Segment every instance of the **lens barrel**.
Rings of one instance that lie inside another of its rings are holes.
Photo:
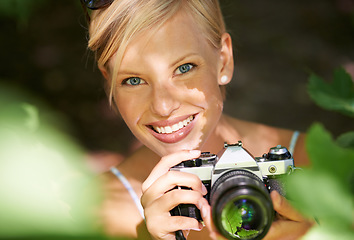
[[[213,220],[220,233],[229,239],[262,239],[268,231],[273,220],[274,212],[273,206],[268,191],[263,182],[254,174],[246,170],[237,169],[225,173],[216,181],[211,190],[210,197],[210,202],[212,209]]]

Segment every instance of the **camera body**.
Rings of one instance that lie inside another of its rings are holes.
[[[286,148],[279,145],[270,149],[268,153],[260,157],[254,158],[247,150],[242,147],[242,141],[235,144],[225,144],[223,150],[216,155],[204,151],[199,158],[182,162],[171,169],[173,171],[178,171],[190,173],[197,175],[201,180],[208,190],[206,197],[212,208],[212,214],[213,220],[220,233],[229,239],[262,239],[268,231],[273,220],[274,212],[272,202],[269,195],[270,191],[275,190],[285,195],[281,179],[286,175],[292,172],[294,168],[294,161],[290,153]],[[194,205],[188,204],[182,204],[171,210],[171,214],[192,217],[202,221],[199,210]]]

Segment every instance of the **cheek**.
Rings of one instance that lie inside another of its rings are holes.
[[[214,125],[218,122],[218,120],[221,115],[223,108],[223,97],[222,92],[215,76],[212,77],[206,78],[205,78],[204,85],[203,83],[200,87],[202,92],[205,98],[204,99],[204,109],[206,109],[205,114],[205,126],[208,128]]]
[[[131,96],[125,96],[124,94],[118,95],[118,93],[115,102],[116,104],[119,112],[121,116],[129,127],[135,125],[138,120],[138,119],[141,114],[141,109],[142,107],[140,102],[139,99]]]
[[[189,95],[191,99],[194,99],[201,104],[200,106],[204,108],[215,108],[222,109],[223,101],[223,97],[222,92],[218,84],[215,76],[208,76],[204,75],[203,77],[202,75],[198,77],[200,80],[195,82],[193,86],[188,86],[190,94]]]

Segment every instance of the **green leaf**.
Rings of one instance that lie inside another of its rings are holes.
[[[259,232],[258,230],[249,230],[241,229],[241,230],[237,232],[237,235],[242,238],[247,238],[245,239],[252,237],[257,236]]]
[[[340,228],[350,228],[354,220],[352,213],[352,197],[349,191],[344,188],[343,184],[336,179],[336,177],[331,174],[323,172],[319,172],[314,169],[310,170],[306,170],[294,173],[288,177],[287,182],[288,191],[287,192],[293,206],[301,211],[304,215],[318,220],[322,227]]]
[[[306,139],[306,145],[307,151],[313,167],[316,171],[320,171],[325,172],[334,176],[348,189],[352,189],[351,188],[349,181],[352,177],[354,173],[353,163],[354,155],[354,150],[349,148],[344,148],[338,145],[332,138],[331,134],[327,131],[324,128],[321,124],[314,124],[308,132]]]
[[[353,240],[354,238],[354,231],[351,230],[353,229],[343,229],[337,228],[336,230],[330,229],[323,227],[320,225],[316,225],[311,229],[310,229],[308,233],[302,238],[300,239],[305,240]]]
[[[338,137],[336,141],[338,145],[344,148],[350,148],[354,149],[354,131],[353,131],[342,134]]]
[[[242,228],[242,224],[243,220],[242,218],[244,209],[241,207],[234,204],[234,202],[229,202],[225,207],[222,213],[222,224],[224,228],[233,238],[236,236],[243,238],[249,238],[252,236],[256,236],[259,232],[259,230],[252,230],[254,229],[247,230]]]
[[[343,68],[339,68],[334,71],[334,75],[332,84],[331,84],[335,91],[338,95],[339,96],[346,99],[349,99],[354,97],[354,87],[353,82],[351,77]]]
[[[35,236],[50,239],[56,236],[93,236],[100,235],[101,231],[97,225],[96,218],[94,214],[96,208],[101,202],[101,189],[99,181],[94,181],[96,175],[90,171],[86,165],[84,151],[76,141],[45,119],[41,117],[41,113],[51,114],[55,118],[62,122],[60,117],[40,105],[33,105],[24,100],[25,96],[1,84],[0,89],[0,210],[0,237],[18,238]]]
[[[287,194],[292,201],[294,206],[304,214],[311,217],[316,217],[322,226],[330,227],[334,232],[337,228],[344,227],[349,230],[354,222],[353,207],[353,184],[354,170],[353,166],[354,150],[350,148],[345,148],[339,145],[332,138],[331,134],[325,130],[321,124],[314,124],[308,132],[306,139],[306,145],[309,157],[312,163],[311,169],[305,169],[290,175],[287,179]]]
[[[312,164],[312,168],[294,172],[286,179],[287,197],[291,200],[294,207],[296,208],[304,215],[318,220],[319,225],[315,225],[303,238],[305,240],[319,239],[323,240],[330,239],[354,239],[353,229],[354,219],[353,210],[354,188],[354,132],[349,132],[342,135],[335,141],[329,132],[320,124],[314,124],[308,131],[306,139],[306,146],[308,155]],[[354,84],[349,74],[343,69],[339,69],[334,72],[333,82],[328,83],[318,76],[314,74],[309,77],[308,91],[311,97],[317,104],[325,109],[336,111],[354,118]]]
[[[222,220],[223,226],[227,232],[228,231],[231,235],[232,234],[236,233],[238,228],[242,226],[242,214],[239,208],[235,206],[232,204],[228,204],[225,208],[225,209],[222,213]]]
[[[352,80],[350,75],[342,68],[335,70],[333,80],[333,81],[329,83],[325,82],[322,78],[312,73],[309,78],[308,91],[310,96],[315,102],[317,104],[324,109],[336,111],[349,116],[354,117],[354,84]]]

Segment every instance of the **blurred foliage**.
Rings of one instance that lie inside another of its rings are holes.
[[[36,14],[36,11],[42,8],[46,5],[52,4],[52,0],[1,0],[0,3],[0,15],[2,16],[6,16],[12,19],[17,22],[18,26],[20,29],[26,27],[27,27],[29,21],[31,17],[35,14]],[[79,0],[74,0],[72,1],[76,4],[73,4],[79,6]]]
[[[18,22],[19,27],[21,27],[26,26],[29,19],[35,10],[46,4],[50,3],[50,1],[46,0],[1,0],[0,3],[0,14],[4,16],[7,16],[14,19]]]
[[[87,239],[102,239],[100,231],[97,221],[96,209],[101,200],[100,185],[95,176],[86,165],[84,152],[79,145],[64,132],[57,127],[56,123],[60,122],[60,116],[49,110],[39,101],[32,98],[23,91],[19,92],[2,84],[0,90],[0,197],[1,201],[0,208],[0,239],[68,239],[72,238],[79,239],[83,235]]]
[[[344,69],[340,68],[341,69],[335,70],[333,80],[331,83],[328,83],[318,76],[314,74],[311,75],[309,79],[308,91],[312,99],[320,106],[325,109],[337,111],[341,113],[349,116],[354,118],[354,86],[351,77]]]
[[[307,134],[306,143],[307,151],[312,164],[311,168],[298,171],[290,176],[288,180],[288,186],[289,196],[292,201],[294,206],[301,211],[304,215],[317,220],[318,224],[313,227],[303,239],[342,239],[354,239],[354,139],[354,132],[344,133],[335,140],[322,124],[316,122],[309,130]],[[314,101],[320,106],[328,110],[333,110],[354,117],[354,83],[349,75],[342,68],[334,71],[334,78],[332,83],[327,83],[322,79],[314,74],[309,77],[309,93]]]
[[[354,148],[354,131],[350,132],[348,132],[343,134],[338,137],[336,141],[337,141],[337,144],[343,147],[348,148]]]

